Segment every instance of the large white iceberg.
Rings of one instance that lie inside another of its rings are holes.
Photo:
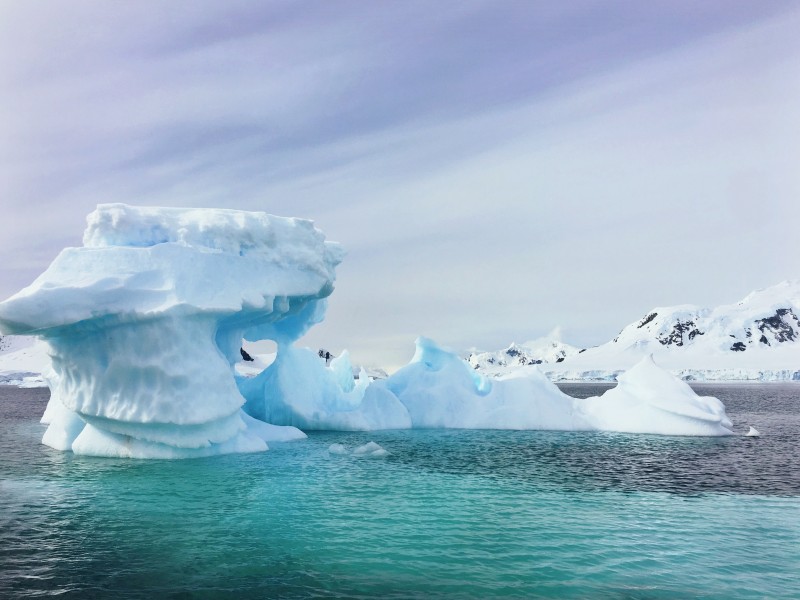
[[[700,397],[684,382],[655,365],[651,357],[647,356],[620,378],[619,385],[596,398],[574,398],[564,393],[534,366],[501,378],[487,378],[473,369],[453,351],[443,348],[426,338],[418,338],[416,352],[410,363],[386,379],[367,382],[364,375],[354,382],[352,375],[334,365],[326,368],[311,350],[280,346],[275,362],[256,378],[239,380],[240,389],[247,400],[246,411],[274,423],[318,430],[362,430],[416,428],[433,428],[592,431],[714,436],[731,434],[731,424],[720,401],[712,397]]]
[[[250,335],[290,343],[323,317],[325,298],[333,291],[334,269],[344,255],[338,245],[328,242],[310,221],[232,210],[141,208],[108,203],[89,215],[83,247],[64,249],[46,271],[29,286],[0,305],[0,328],[4,333],[35,335],[48,340],[52,357],[51,402],[44,419],[51,424],[43,440],[50,445],[84,454],[171,457],[265,450],[264,429],[249,426],[241,410],[244,400],[237,388],[233,372],[243,337]]]
[[[53,371],[48,376],[52,396],[42,421],[49,424],[42,442],[57,449],[98,456],[171,458],[266,450],[266,442],[303,438],[302,429],[368,430],[416,428],[459,428],[601,430],[694,435],[728,435],[730,424],[718,399],[697,397],[689,387],[645,360],[620,381],[620,386],[598,398],[582,400],[565,395],[534,367],[505,378],[487,379],[453,353],[421,337],[413,361],[388,379],[372,382],[364,371],[355,380],[346,354],[326,365],[317,354],[292,344],[323,317],[342,251],[308,221],[233,210],[144,208],[108,203],[90,214],[82,248],[65,248],[39,279],[0,305],[0,332],[38,336],[49,343]],[[275,340],[278,349],[274,362],[253,378],[235,374],[243,340]]]
[[[702,397],[697,395],[688,384],[655,364],[652,355],[648,355],[618,378],[618,385],[600,396],[581,400],[582,411],[588,421],[598,430],[638,433],[645,433],[713,436],[730,434],[732,425],[725,412],[724,404],[715,397]]]

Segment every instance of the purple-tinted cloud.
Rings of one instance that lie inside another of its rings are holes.
[[[28,283],[64,244],[79,243],[84,215],[98,202],[240,207],[310,217],[351,250],[327,322],[314,340],[329,346],[350,346],[360,360],[379,342],[429,334],[455,345],[494,345],[543,333],[560,323],[578,344],[600,341],[655,301],[729,301],[750,288],[773,283],[770,278],[795,277],[784,259],[796,245],[782,231],[797,212],[788,199],[798,190],[792,154],[798,95],[798,44],[790,31],[800,20],[794,2],[577,2],[276,2],[8,3],[0,6],[0,182],[4,212],[0,224],[0,297]],[[643,284],[616,296],[604,314],[592,314],[584,290],[609,294],[637,279]],[[771,209],[748,220],[749,200]],[[398,362],[398,350],[390,350],[388,362]]]

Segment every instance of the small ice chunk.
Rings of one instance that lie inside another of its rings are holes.
[[[333,455],[344,455],[348,453],[346,448],[343,444],[335,443],[329,446],[328,452]]]
[[[759,437],[761,433],[752,426],[750,426],[748,431],[745,435],[745,436],[750,437]]]
[[[386,450],[372,440],[366,444],[360,446],[353,451],[353,454],[359,456],[367,456],[380,457],[385,456],[389,454]]]

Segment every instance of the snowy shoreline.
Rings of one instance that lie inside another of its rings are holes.
[[[760,384],[767,383],[800,383],[800,371],[783,370],[736,373],[719,373],[718,371],[684,370],[665,369],[669,372],[687,383],[756,383]],[[544,374],[555,383],[615,383],[618,376],[622,374],[625,370],[620,370],[598,374],[588,374],[576,377],[569,374],[548,371]]]
[[[784,379],[766,379],[762,380],[756,379],[683,379],[688,385],[699,384],[707,384],[711,385],[722,384],[749,385],[780,384],[800,384],[800,380]],[[603,384],[614,385],[618,382],[614,379],[550,379],[554,384],[583,384],[588,385]]]
[[[40,374],[27,373],[29,374],[12,374],[0,374],[0,386],[5,387],[28,388],[44,388],[49,387]]]

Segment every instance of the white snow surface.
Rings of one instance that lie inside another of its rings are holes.
[[[324,235],[307,220],[276,217],[266,214],[220,209],[172,209],[108,204],[99,206],[89,215],[84,247],[64,249],[45,272],[29,286],[1,304],[0,326],[6,334],[27,334],[89,322],[97,327],[156,318],[165,314],[223,317],[244,321],[247,326],[274,321],[294,313],[311,298],[323,298],[331,293],[335,267],[344,255],[339,245],[324,241]]]
[[[453,352],[421,337],[411,363],[386,379],[372,380],[363,368],[355,379],[347,351],[326,364],[315,351],[294,347],[294,342],[323,317],[342,252],[307,221],[232,210],[140,208],[113,204],[99,206],[89,217],[82,248],[66,248],[32,285],[0,304],[0,333],[37,336],[46,342],[52,368],[44,373],[52,395],[42,420],[48,427],[42,442],[57,449],[87,455],[138,458],[177,458],[267,450],[267,442],[303,439],[302,429],[365,430],[417,428],[468,428],[626,431],[681,435],[728,435],[730,424],[718,400],[698,397],[689,387],[645,359],[620,379],[620,385],[599,398],[581,400],[565,395],[532,364],[495,379],[483,376]],[[258,375],[239,366],[244,341],[273,340],[278,348],[273,360],[252,364]],[[353,453],[381,457],[387,451],[367,444]],[[36,346],[15,340],[19,351]]]

